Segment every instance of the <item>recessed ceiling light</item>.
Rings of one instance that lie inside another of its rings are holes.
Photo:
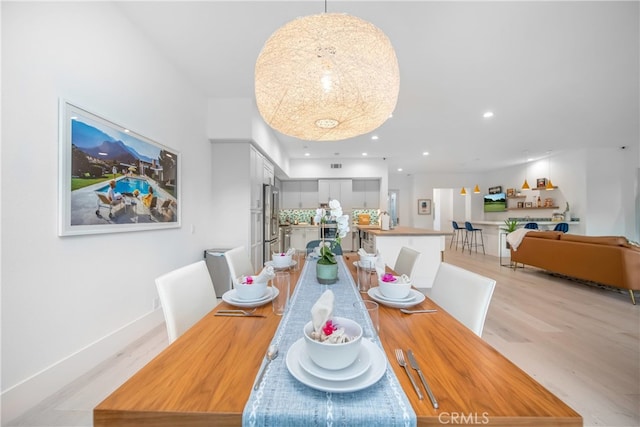
[[[424,156],[428,156],[429,154],[429,152],[423,152],[422,155]]]
[[[310,153],[309,152],[305,152],[304,155],[304,156],[308,156],[306,157],[310,156]]]
[[[125,134],[126,133],[129,133],[130,132],[129,129],[124,129]]]
[[[364,153],[363,151],[362,156],[366,156],[369,154],[365,152]]]
[[[490,111],[488,111],[483,114],[484,119],[485,118],[490,118],[494,116],[494,113]]]
[[[398,172],[402,172],[404,170],[402,168],[398,168],[397,170]]]
[[[370,138],[373,140],[377,140],[379,139],[378,135],[374,135]]]

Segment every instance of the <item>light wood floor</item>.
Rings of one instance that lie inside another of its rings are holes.
[[[633,306],[627,293],[583,284],[550,275],[534,268],[512,269],[500,266],[497,257],[446,250],[445,261],[496,279],[497,283],[486,321],[483,338],[583,416],[585,426],[640,426],[640,305]],[[118,386],[149,361],[168,344],[164,327],[159,327],[141,339],[17,419],[4,425],[8,427],[21,426],[43,427],[74,426],[92,426],[92,409]]]

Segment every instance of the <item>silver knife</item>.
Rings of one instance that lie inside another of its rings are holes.
[[[411,367],[417,371],[423,385],[429,397],[434,408],[438,409],[439,406],[428,384],[425,379],[421,370],[411,350],[407,350],[408,357]]]

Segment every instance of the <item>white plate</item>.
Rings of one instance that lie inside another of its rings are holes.
[[[250,303],[263,302],[271,297],[271,293],[270,289],[273,289],[267,286],[265,289],[265,294],[259,298],[252,299],[248,299],[240,298],[238,292],[234,288],[233,292],[228,295],[228,299],[234,302],[239,303]]]
[[[409,293],[406,297],[399,299],[391,298],[383,295],[381,291],[379,286],[375,287],[377,294],[376,296],[381,299],[388,302],[397,303],[404,303],[413,301],[416,297],[413,293],[409,292]]]
[[[273,261],[267,261],[265,262],[265,266],[271,266],[275,269],[285,269],[293,267],[297,265],[297,261],[296,260],[292,260],[289,266],[278,267],[273,264]]]
[[[414,298],[409,301],[405,302],[390,301],[383,296],[379,291],[379,287],[373,287],[368,290],[368,295],[374,300],[386,306],[394,308],[406,308],[414,306],[419,304],[425,300],[425,295],[415,289],[411,289],[410,293]]]
[[[245,300],[241,300],[233,298],[232,297],[236,296],[235,289],[230,290],[226,292],[222,295],[222,300],[234,306],[245,308],[251,308],[261,306],[271,301],[277,297],[279,293],[278,289],[271,287],[267,287],[267,290],[271,293],[263,299],[250,302]]]
[[[301,352],[305,350],[303,337],[292,345],[287,353],[286,360],[287,367],[292,376],[302,383],[313,389],[327,392],[344,393],[358,391],[366,388],[378,382],[386,372],[387,362],[385,354],[379,347],[367,339],[362,339],[362,344],[369,353],[371,360],[371,366],[365,373],[358,377],[347,381],[330,381],[318,378],[304,371],[300,365],[299,361]]]
[[[353,379],[358,377],[365,373],[371,364],[370,354],[366,347],[361,345],[359,354],[354,363],[343,369],[337,370],[329,370],[319,367],[309,356],[303,339],[301,344],[303,348],[298,352],[298,361],[303,370],[319,379],[331,381],[344,381]],[[298,340],[294,345],[299,344]]]

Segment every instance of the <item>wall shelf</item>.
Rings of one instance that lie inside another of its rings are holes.
[[[531,190],[547,190],[547,188],[545,187],[534,187],[536,188],[531,188]],[[553,186],[550,190],[554,190],[558,188],[557,186]]]
[[[508,211],[515,210],[524,210],[543,209],[557,209],[560,207],[556,206],[544,207],[539,207],[535,206],[537,207],[532,207],[514,208],[509,208],[505,209]]]
[[[526,199],[527,196],[522,195],[520,196],[507,196],[507,199]]]

